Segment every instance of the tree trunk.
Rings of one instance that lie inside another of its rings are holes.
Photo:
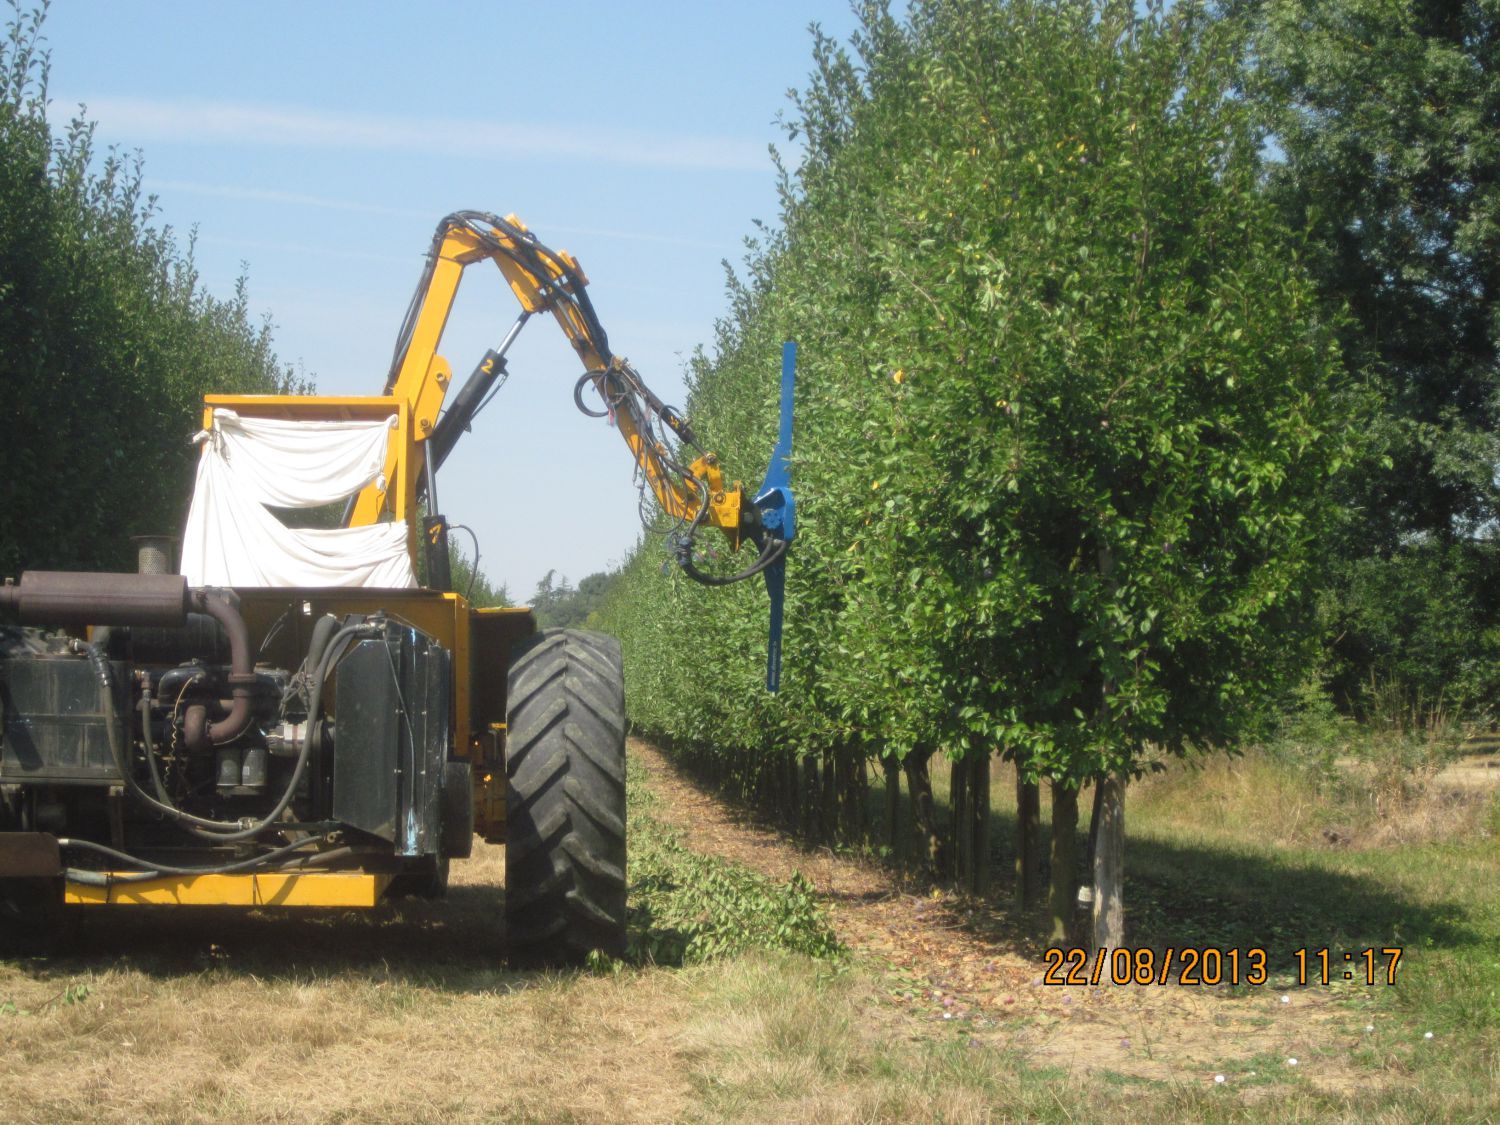
[[[951,876],[955,885],[961,889],[967,889],[972,869],[968,782],[970,773],[969,762],[966,756],[952,761],[950,771],[950,789],[952,866]]]
[[[852,746],[841,744],[836,761],[836,770],[838,782],[838,804],[837,813],[840,840],[852,844],[857,838],[857,828],[855,822],[855,780],[853,768],[854,755]]]
[[[872,820],[870,805],[871,790],[870,777],[872,766],[867,752],[862,750],[856,758],[857,808],[857,821],[860,838],[867,845],[871,839]]]
[[[991,793],[990,776],[992,760],[987,747],[972,759],[973,774],[970,782],[972,879],[969,890],[980,898],[989,894],[991,882],[992,819],[990,803]]]
[[[885,825],[886,843],[893,857],[898,854],[900,846],[899,828],[900,786],[901,766],[894,754],[888,754],[883,758],[885,778]]]
[[[1052,802],[1051,874],[1050,912],[1051,916],[1051,943],[1055,946],[1069,945],[1073,937],[1077,892],[1076,867],[1076,833],[1078,818],[1078,790],[1054,780],[1051,784]]]
[[[795,830],[799,825],[799,813],[801,798],[798,770],[798,759],[795,750],[788,749],[783,752],[781,802],[780,812],[783,823]]]
[[[1039,787],[1037,783],[1024,781],[1019,762],[1017,765],[1016,790],[1017,813],[1016,828],[1016,899],[1021,909],[1030,909],[1036,906],[1040,898],[1041,888],[1042,842]]]
[[[803,790],[801,835],[809,842],[817,842],[821,818],[820,779],[820,763],[817,755],[804,755],[802,759]]]
[[[865,840],[867,833],[867,810],[868,782],[865,757],[860,747],[853,743],[842,748],[841,766],[842,830],[845,839],[851,843],[859,843]]]
[[[1123,945],[1123,870],[1125,777],[1119,774],[1100,778],[1097,783],[1097,795],[1095,803],[1097,826],[1092,832],[1095,842],[1092,860],[1092,879],[1094,887],[1092,910],[1092,942],[1095,949],[1108,947],[1117,948]]]
[[[831,845],[836,843],[838,835],[838,802],[837,749],[831,748],[824,751],[822,757],[821,820],[821,841]]]
[[[914,747],[903,763],[909,793],[911,798],[912,858],[926,874],[933,875],[942,870],[943,846],[938,824],[928,768],[933,749],[929,747]]]
[[[1104,789],[1101,783],[1103,779],[1097,776],[1094,780],[1092,808],[1090,820],[1087,850],[1085,859],[1087,869],[1092,872],[1097,849],[1097,840],[1098,828],[1101,818],[1101,803],[1103,799]]]

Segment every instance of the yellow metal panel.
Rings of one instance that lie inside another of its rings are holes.
[[[452,379],[451,365],[444,357],[434,355],[430,361],[427,379],[422,383],[414,408],[414,415],[418,440],[425,441],[431,434]]]
[[[428,358],[436,354],[464,269],[465,248],[450,237],[446,239],[436,263],[395,382],[388,388],[393,395],[409,403],[416,401],[428,372]],[[470,236],[468,250],[474,247]]]
[[[232,409],[237,413],[259,417],[282,418],[307,418],[336,421],[343,420],[372,420],[387,417],[398,411],[399,399],[387,396],[205,395],[205,417],[211,418],[211,410],[217,407]]]
[[[374,907],[392,879],[389,874],[321,873],[172,876],[143,881],[116,883],[108,887],[89,886],[69,881],[65,889],[65,903],[81,905],[206,905],[316,907]]]
[[[460,594],[444,592],[442,597],[452,613],[450,639],[442,642],[450,648],[452,660],[454,748],[462,751],[468,747],[473,737],[471,696],[472,686],[470,671],[471,619],[468,603]]]

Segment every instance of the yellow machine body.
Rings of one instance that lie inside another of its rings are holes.
[[[396,419],[383,472],[352,498],[343,520],[347,527],[402,521],[415,572],[421,550],[419,510],[446,447],[438,439],[453,378],[451,364],[437,352],[463,273],[470,264],[492,261],[523,308],[515,330],[532,314],[551,311],[584,366],[583,379],[592,383],[630,451],[638,473],[668,515],[691,526],[715,526],[738,548],[754,513],[737,482],[727,483],[716,455],[699,448],[686,421],[652,395],[626,361],[612,354],[582,289],[587,282],[572,255],[545,250],[514,216],[475,223],[472,213],[457,213],[440,225],[383,394],[375,396],[206,396],[203,425],[210,430],[215,409],[249,417],[328,421]],[[452,659],[451,755],[472,767],[475,834],[492,842],[505,840],[507,681],[512,645],[537,631],[530,609],[475,609],[460,594],[433,589],[247,588],[234,591],[251,636],[264,642],[257,659],[273,667],[294,668],[307,650],[313,626],[321,617],[378,614],[413,626],[448,650]],[[316,858],[296,871],[176,876],[65,883],[65,902],[76,906],[149,904],[328,907],[372,906],[381,899],[393,877],[378,864],[345,856],[337,869],[318,870]],[[677,461],[659,424],[699,452],[689,465]],[[504,367],[503,350],[482,361]],[[482,365],[471,379],[494,374]]]

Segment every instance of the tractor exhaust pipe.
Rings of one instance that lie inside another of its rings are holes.
[[[222,626],[230,642],[232,703],[225,719],[197,724],[204,746],[232,742],[247,730],[252,716],[252,690],[255,680],[248,628],[229,591],[206,588],[190,589],[182,575],[27,571],[17,585],[8,579],[0,589],[0,618],[31,626],[133,626],[175,628],[186,625],[188,612],[207,613]]]
[[[23,625],[44,626],[134,625],[176,628],[186,623],[189,595],[186,579],[180,575],[143,575],[137,574],[27,571],[16,586],[8,579],[0,591],[0,614]]]

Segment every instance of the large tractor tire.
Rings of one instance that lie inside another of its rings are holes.
[[[506,765],[508,781],[505,912],[511,964],[528,967],[582,964],[593,950],[620,957],[626,946],[625,723],[622,661],[618,641],[600,634],[571,630],[546,630],[516,649],[509,672]]]

